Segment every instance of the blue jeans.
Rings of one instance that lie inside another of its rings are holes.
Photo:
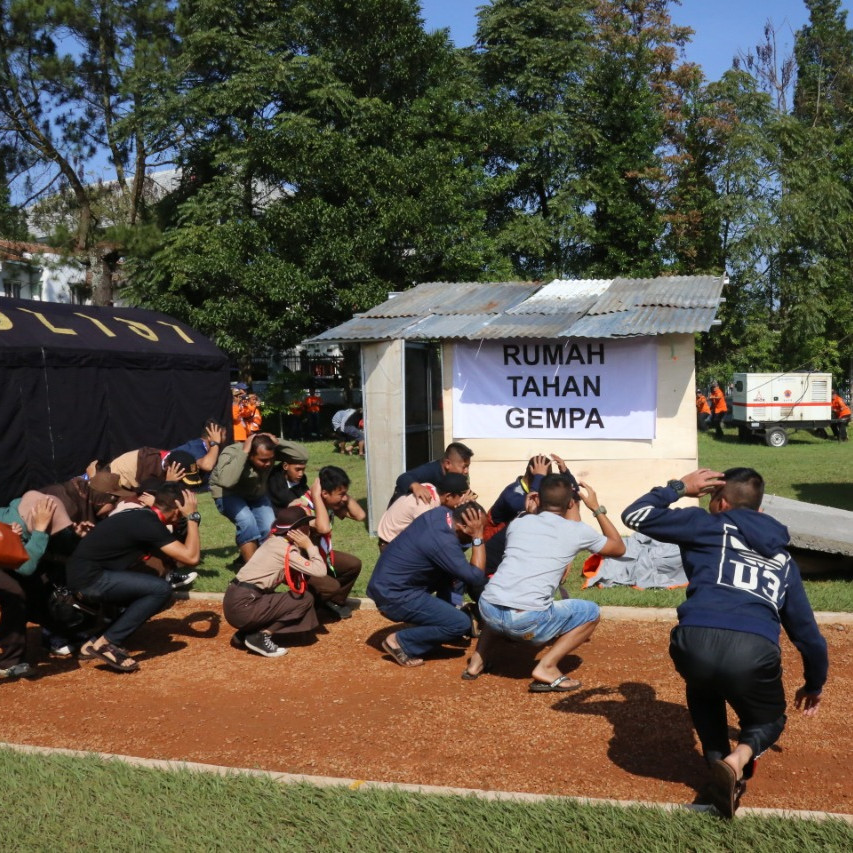
[[[232,521],[236,526],[236,543],[238,547],[249,542],[255,541],[259,544],[268,538],[270,530],[275,519],[275,513],[269,498],[265,495],[260,498],[252,499],[245,499],[236,495],[224,495],[214,500],[218,511]]]
[[[511,608],[495,605],[480,597],[478,604],[482,620],[493,630],[512,639],[522,640],[536,644],[544,644],[598,618],[600,614],[599,606],[595,602],[579,599],[570,599],[555,601],[546,610],[528,611],[518,611]]]
[[[390,620],[409,623],[417,627],[401,629],[396,635],[398,644],[408,656],[418,657],[445,642],[456,640],[471,632],[472,627],[470,615],[459,610],[448,602],[426,592],[419,592],[403,600],[388,601],[384,600],[376,602],[383,615]]]
[[[171,585],[162,578],[136,571],[119,571],[105,570],[97,581],[80,590],[81,595],[98,601],[119,605],[125,608],[115,621],[104,631],[104,636],[111,642],[120,645],[151,617],[162,610],[169,602],[173,593]]]

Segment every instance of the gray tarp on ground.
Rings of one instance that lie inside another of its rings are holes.
[[[658,542],[643,534],[635,533],[625,539],[626,551],[622,557],[608,557],[603,559],[596,574],[586,580],[586,586],[599,585],[603,587],[610,587],[619,585],[634,586],[645,589],[652,588],[664,588],[687,585],[687,580],[681,560],[678,545]]]

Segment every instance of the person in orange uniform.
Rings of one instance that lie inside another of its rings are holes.
[[[320,412],[322,404],[322,399],[315,389],[311,388],[303,403],[304,410],[307,415],[307,432],[312,436],[320,436]]]
[[[847,427],[851,419],[851,409],[840,395],[837,389],[834,388],[831,402],[832,418],[831,428],[834,435],[839,442],[848,442]]]
[[[248,436],[248,432],[242,414],[242,409],[246,396],[247,386],[243,383],[236,383],[232,388],[232,410],[233,438],[235,442],[244,441]]]
[[[697,423],[698,430],[703,432],[708,430],[711,416],[711,410],[709,406],[708,401],[704,394],[697,390],[696,395]]]
[[[253,435],[259,432],[262,424],[261,402],[259,398],[256,394],[249,394],[241,408],[241,413],[248,435]]]
[[[723,437],[722,421],[727,411],[727,406],[724,394],[718,383],[713,380],[710,395],[711,423],[715,429],[715,433],[717,437]]]

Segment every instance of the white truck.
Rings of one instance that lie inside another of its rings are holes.
[[[787,445],[789,432],[800,430],[817,432],[831,427],[832,376],[828,373],[793,372],[780,374],[762,373],[735,373],[732,378],[733,386],[730,424],[737,427],[740,439],[760,435],[768,446],[781,447]]]

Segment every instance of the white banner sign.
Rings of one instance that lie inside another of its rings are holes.
[[[647,440],[655,437],[657,382],[656,345],[653,340],[568,340],[562,341],[487,341],[455,345],[454,351],[453,435],[462,438],[639,439]]]

